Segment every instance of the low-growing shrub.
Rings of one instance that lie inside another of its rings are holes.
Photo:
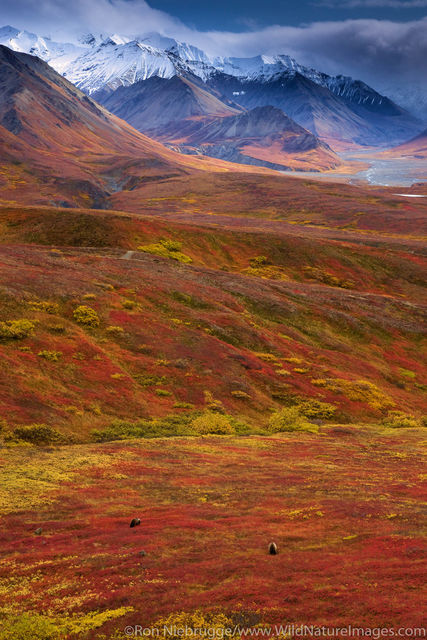
[[[34,323],[26,319],[19,319],[19,320],[0,322],[0,341],[14,340],[18,340],[23,339],[27,337],[33,333],[35,327]]]
[[[383,423],[386,427],[393,428],[416,428],[421,426],[421,422],[413,416],[400,411],[392,411],[384,418]]]
[[[56,303],[48,301],[30,301],[28,304],[31,310],[37,311],[41,311],[50,314],[55,314],[59,313],[59,305]]]
[[[219,400],[214,398],[213,393],[208,390],[204,390],[204,398],[206,405],[207,409],[212,412],[222,413],[226,412],[223,403]]]
[[[159,243],[146,245],[138,247],[138,250],[155,255],[168,258],[179,261],[179,262],[189,264],[192,262],[192,258],[180,251],[182,247],[181,243],[169,240],[161,240]]]
[[[157,396],[162,397],[167,397],[172,396],[172,393],[170,391],[163,389],[156,389],[155,392]]]
[[[176,252],[180,251],[182,247],[182,243],[178,241],[176,241],[169,239],[163,239],[165,240],[161,240],[159,244],[160,244],[167,250],[171,252]]]
[[[55,334],[65,334],[66,332],[66,328],[64,325],[60,324],[54,324],[56,325],[51,325],[47,327],[48,331]]]
[[[69,405],[69,406],[64,407],[64,411],[71,414],[78,416],[83,416],[84,414],[84,412],[80,409],[77,407],[73,405]]]
[[[276,363],[280,363],[278,359],[274,354],[261,352],[254,352],[254,355],[258,358],[264,361],[269,362]]]
[[[141,419],[134,422],[123,420],[115,420],[104,429],[92,431],[92,438],[97,442],[102,442],[140,438],[150,438],[204,435],[210,433],[229,433],[239,435],[246,435],[251,432],[251,428],[245,423],[229,415],[220,415],[212,412],[202,413],[194,410],[177,414],[173,414],[159,419]]]
[[[2,615],[2,623],[0,631],[0,640],[63,640],[70,637],[80,637],[85,638],[94,637],[93,632],[109,621],[122,616],[131,611],[132,607],[121,607],[113,610],[92,611],[82,614],[65,614],[55,617],[51,614],[42,614],[27,612],[16,612],[12,614],[7,613]],[[100,638],[105,636],[96,635]]]
[[[186,634],[191,637],[199,635],[204,638],[227,638],[230,628],[236,627],[236,622],[221,613],[211,613],[198,610],[193,612],[175,612],[167,617],[156,620],[152,625],[153,633],[156,637],[165,638],[165,629],[168,629],[168,636],[169,640],[180,640],[182,628],[186,630]],[[236,640],[240,640],[243,634],[239,633],[236,636]]]
[[[59,360],[62,355],[62,353],[57,351],[51,350],[41,350],[37,355],[49,361],[56,362]]]
[[[119,326],[108,326],[106,330],[106,332],[110,335],[118,338],[123,337],[125,332],[123,328]]]
[[[208,309],[212,307],[211,303],[205,301],[198,298],[193,295],[188,294],[178,291],[171,292],[171,297],[175,300],[191,308],[196,309]]]
[[[319,387],[325,388],[337,394],[342,394],[352,401],[359,401],[364,402],[373,409],[379,411],[383,411],[394,406],[394,401],[389,397],[379,388],[374,384],[369,381],[361,379],[359,380],[348,380],[337,378],[329,378],[325,379],[315,379],[311,380],[312,384]]]
[[[196,434],[204,435],[208,434],[223,435],[235,434],[235,430],[232,425],[229,416],[212,412],[208,412],[194,419],[192,423],[192,427]]]
[[[311,399],[298,403],[298,409],[301,414],[307,418],[320,419],[328,420],[333,418],[337,408],[333,404],[322,402],[315,399]]]
[[[231,395],[236,398],[244,400],[248,400],[251,399],[251,396],[247,393],[243,391],[239,390],[233,390],[235,391],[231,391]]]
[[[292,407],[286,407],[274,412],[269,421],[269,430],[274,433],[300,431],[306,431],[315,433],[318,431],[318,427],[309,423],[305,417],[300,412],[298,407],[294,406]]]
[[[159,419],[147,420],[143,419],[133,422],[122,420],[115,420],[109,426],[102,430],[96,430],[92,432],[93,439],[97,442],[101,442],[139,438],[147,438],[168,437],[188,435],[192,435],[191,423],[195,414],[192,412],[182,414],[172,415]]]
[[[254,268],[257,268],[271,264],[270,260],[265,256],[258,256],[251,258],[249,261],[250,266]]]
[[[167,376],[160,376],[149,374],[135,374],[133,377],[136,382],[143,387],[147,387],[165,384],[167,383]]]
[[[82,299],[86,301],[89,300],[94,300],[96,299],[96,295],[92,293],[87,293],[82,296]]]
[[[296,357],[287,357],[283,358],[283,360],[289,363],[294,364],[303,364],[304,362],[304,360],[300,358]]]
[[[345,280],[336,276],[317,267],[306,266],[304,269],[305,274],[310,278],[326,284],[330,286],[343,288],[347,289],[351,289],[355,287],[355,283],[351,280]]]
[[[47,444],[60,444],[66,442],[66,438],[53,428],[45,424],[34,424],[30,425],[17,427],[13,430],[13,436],[19,440],[38,445]]]
[[[95,310],[85,305],[79,305],[73,312],[73,316],[76,322],[79,324],[93,328],[99,327],[100,321],[99,316]]]
[[[130,310],[134,309],[137,305],[136,301],[129,299],[124,299],[122,302],[123,309],[124,308]]]

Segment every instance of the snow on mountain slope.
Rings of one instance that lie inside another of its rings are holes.
[[[180,42],[172,38],[165,37],[158,33],[152,32],[139,37],[135,39],[144,44],[148,44],[153,47],[170,53],[178,57],[183,61],[200,62],[209,65],[213,65],[213,59],[208,56],[205,52],[194,46],[186,43]]]
[[[300,66],[292,57],[285,55],[271,56],[261,55],[250,58],[238,58],[234,57],[216,58],[213,61],[213,65],[217,70],[229,75],[242,79],[264,81],[268,81],[280,74],[289,71],[297,71],[306,74],[312,70]]]
[[[10,26],[0,27],[0,44],[4,45],[17,52],[28,53],[38,57],[48,63],[58,72],[62,74],[87,48],[82,43],[78,44],[53,42],[49,37],[41,37],[33,33],[26,31],[22,31]]]
[[[176,73],[175,65],[168,54],[147,44],[135,40],[122,43],[118,42],[117,36],[105,40],[98,46],[83,54],[70,65],[64,74],[71,82],[90,95],[106,89],[110,92],[121,86],[128,86],[155,76],[162,78],[172,78]]]

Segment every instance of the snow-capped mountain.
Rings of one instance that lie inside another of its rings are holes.
[[[116,34],[107,36],[87,34],[73,44],[60,43],[9,27],[0,29],[0,43],[18,51],[23,51],[40,57],[79,88],[134,125],[125,107],[111,97],[119,89],[137,87],[124,95],[133,115],[140,108],[146,109],[150,95],[136,86],[153,78],[166,81],[175,77],[188,79],[194,95],[201,88],[227,104],[238,103],[237,108],[250,109],[270,105],[279,108],[305,128],[329,141],[335,139],[362,144],[383,144],[393,141],[402,141],[416,135],[422,128],[417,120],[390,100],[364,83],[345,76],[334,77],[303,66],[288,55],[265,56],[260,55],[249,58],[223,57],[212,57],[196,47],[156,33],[143,34],[131,38]],[[177,96],[171,91],[169,99],[174,102]],[[164,85],[168,90],[179,84]]]
[[[28,53],[37,57],[47,62],[58,72],[62,74],[90,45],[82,42],[77,44],[53,42],[49,37],[42,37],[27,31],[22,31],[10,26],[0,27],[0,43],[8,47],[17,52]]]
[[[128,86],[155,76],[162,78],[171,78],[178,73],[174,62],[168,54],[147,44],[135,40],[121,43],[117,41],[117,37],[110,37],[103,41],[100,45],[77,58],[63,73],[71,82],[90,95],[95,95],[99,92],[107,90],[111,92],[121,86]]]

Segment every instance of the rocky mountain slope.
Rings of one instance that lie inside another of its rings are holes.
[[[340,164],[340,159],[325,143],[284,114],[281,110],[270,106],[256,108],[233,116],[204,118],[193,118],[182,121],[172,122],[165,126],[147,132],[149,136],[169,144],[181,152],[192,154],[202,154],[244,164],[254,164],[280,170],[287,169],[313,169],[324,170],[333,168]]]
[[[147,131],[154,128],[169,125],[188,118],[204,116],[222,116],[233,115],[243,112],[243,108],[231,100],[223,99],[221,95],[214,90],[210,90],[194,77],[186,75],[176,76],[167,79],[155,76],[128,86],[121,86],[114,92],[106,92],[98,96],[106,108],[128,122],[140,131]]]

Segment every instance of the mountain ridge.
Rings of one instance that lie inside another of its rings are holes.
[[[234,115],[191,118],[147,131],[148,135],[183,153],[200,154],[243,164],[256,164],[277,170],[308,169],[326,170],[334,168],[342,162],[327,144],[299,125],[278,108],[271,106],[263,106]]]
[[[238,102],[245,109],[269,105],[280,108],[303,127],[329,141],[336,139],[350,143],[377,145],[392,142],[402,142],[419,133],[422,127],[415,118],[363,82],[344,76],[334,77],[301,65],[291,57],[283,54],[275,56],[258,55],[251,58],[214,57],[191,45],[153,33],[131,38],[116,35],[104,37],[87,35],[76,45],[66,45],[75,49],[64,51],[64,46],[9,27],[13,33],[0,29],[0,42],[14,48],[31,50],[47,61],[60,73],[89,95],[104,103],[117,89],[156,77],[166,79],[176,76],[186,76],[204,83],[206,91],[219,91],[223,99]],[[288,99],[285,93],[293,93]]]

